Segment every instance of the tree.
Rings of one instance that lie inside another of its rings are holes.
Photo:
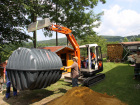
[[[135,41],[140,41],[140,38],[136,38]]]
[[[96,24],[94,23],[97,22],[100,20],[100,16],[104,13],[100,13],[95,15],[93,11],[94,10],[89,10],[95,7],[93,6],[96,6],[98,2],[98,0],[76,0],[78,1],[66,3],[64,6],[65,12],[64,10],[65,17],[59,20],[60,21],[62,22],[60,23],[67,27],[71,29],[72,29],[73,33],[75,36],[76,37],[81,39],[82,38],[86,35],[91,35],[88,33],[96,33],[94,32],[93,31],[93,27],[98,27],[100,23]],[[105,3],[105,0],[100,0],[104,3]],[[85,11],[87,8],[88,10],[85,13]]]
[[[30,37],[30,36],[26,34],[23,30],[23,29],[27,23],[28,25],[29,23],[29,22],[25,17],[25,13],[26,13],[23,6],[19,4],[23,3],[22,0],[17,0],[19,1],[13,0],[1,0],[0,3],[1,6],[0,7],[1,22],[0,23],[0,36],[1,34],[0,39],[1,43],[5,42],[10,43],[16,44],[17,43],[21,43],[23,41],[27,41]]]
[[[37,21],[37,17],[44,18],[50,18],[53,23],[55,23],[63,25],[73,30],[73,34],[77,37],[82,38],[80,37],[86,34],[80,30],[91,31],[93,27],[98,26],[92,23],[98,21],[101,14],[95,15],[94,16],[92,11],[88,11],[86,14],[85,11],[87,9],[94,8],[94,6],[96,6],[99,1],[99,0],[16,0],[5,0],[0,2],[1,4],[1,14],[2,20],[1,24],[2,28],[1,27],[1,32],[3,36],[1,39],[4,40],[4,39],[14,43],[15,42],[20,42],[24,40],[28,40],[28,38],[31,38],[21,29],[24,28],[30,23]],[[47,29],[44,35],[51,36],[52,36],[52,33],[49,31]],[[36,38],[36,34],[34,31],[34,39],[33,37],[34,47],[35,47]],[[105,0],[100,0],[103,3],[105,3]],[[8,21],[8,22],[6,21],[7,19]],[[22,28],[18,28],[21,27],[23,27]]]
[[[91,44],[98,44],[98,46],[101,46],[102,53],[106,53],[107,50],[106,47],[107,44],[106,39],[103,38],[103,37],[95,35],[87,35],[87,37],[81,41],[80,45]]]
[[[52,11],[53,9],[52,5],[54,4],[50,3],[50,0],[24,0],[24,4],[23,5],[26,11],[26,15],[28,19],[30,22],[30,23],[35,22],[36,22],[38,17],[41,18],[46,18],[43,16],[49,17],[51,12],[55,13]],[[37,31],[33,32],[33,40],[34,46],[36,49],[36,40],[37,42],[36,37],[36,32]],[[51,32],[50,34],[49,32],[49,36],[52,36]]]
[[[21,42],[20,44],[16,43],[18,44],[7,43],[9,44],[5,44],[1,47],[0,45],[0,52],[1,62],[0,63],[5,61],[6,60],[7,60],[14,50],[18,49],[17,48],[22,46]]]
[[[32,38],[27,34],[24,32],[25,25],[29,24],[29,22],[26,18],[25,16],[26,12],[23,6],[24,5],[20,5],[23,3],[23,0],[1,0],[0,3],[0,18],[1,16],[0,24],[0,28],[1,26],[0,31],[0,57],[2,60],[2,61],[8,57],[8,56],[11,52],[11,50],[14,50],[13,46],[15,46],[19,45],[24,41],[28,41],[28,39]]]
[[[130,41],[126,38],[128,37],[124,37],[123,42],[128,42]]]
[[[99,0],[52,0],[52,3],[55,7],[56,8],[52,8],[51,13],[50,12],[46,15],[45,13],[44,17],[48,17],[50,18],[52,22],[65,26],[71,29],[72,29],[72,33],[78,38],[82,38],[89,32],[93,30],[92,28],[95,27],[99,26],[99,23],[97,24],[94,23],[100,20],[100,16],[104,13],[100,13],[96,15],[95,15],[92,10],[90,10],[92,7],[93,9],[95,5],[96,6],[99,1]],[[47,36],[51,36],[49,32],[48,34],[48,30],[46,30],[45,35]],[[100,0],[103,3],[105,3],[105,0]],[[85,10],[87,9],[89,9],[86,13]],[[84,30],[85,32],[82,31]],[[55,13],[56,12],[58,13]]]

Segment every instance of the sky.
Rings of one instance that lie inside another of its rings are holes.
[[[105,15],[101,16],[101,25],[97,28],[92,29],[97,32],[99,36],[100,35],[118,36],[122,36],[124,37],[132,35],[136,35],[140,34],[140,9],[139,4],[140,6],[140,0],[106,0],[106,3],[104,4],[103,5],[100,1],[98,4],[93,10],[95,13],[99,13],[103,11]],[[37,30],[37,41],[45,40],[54,39],[56,38],[55,33],[56,32],[53,32],[53,36],[51,38],[47,37],[44,36],[42,30]],[[59,38],[65,37],[65,35],[59,33],[58,35],[58,39]],[[31,36],[32,36],[32,31],[31,33],[27,33]]]
[[[139,4],[140,6],[140,0],[106,0],[106,4],[99,3],[98,6],[95,7],[94,12],[97,13],[103,11],[104,11],[104,14],[101,18],[101,24],[99,28],[95,29],[94,30],[100,35],[106,35],[115,36],[113,35],[121,36],[125,37],[131,35],[136,35],[140,34],[140,9]]]

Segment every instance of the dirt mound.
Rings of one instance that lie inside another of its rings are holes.
[[[121,102],[121,101],[117,99],[112,96],[110,96],[106,94],[104,94],[98,93],[92,90],[87,87],[75,87],[71,89],[61,97],[53,101],[52,101],[46,105],[126,105],[126,104]]]

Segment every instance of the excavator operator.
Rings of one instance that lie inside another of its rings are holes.
[[[91,68],[94,68],[93,60],[94,61],[96,56],[93,52],[91,48],[90,50],[91,60]],[[88,65],[88,56],[86,59],[86,69]]]

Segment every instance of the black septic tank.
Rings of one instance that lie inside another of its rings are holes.
[[[62,66],[62,62],[60,58],[56,53],[43,49],[35,49],[21,48],[21,47],[19,48],[13,52],[11,56],[9,57],[8,62],[6,68],[8,77],[12,84],[15,88],[20,90],[33,89],[39,89],[44,88],[51,85],[52,84],[56,82],[61,78],[62,72],[60,69]]]

